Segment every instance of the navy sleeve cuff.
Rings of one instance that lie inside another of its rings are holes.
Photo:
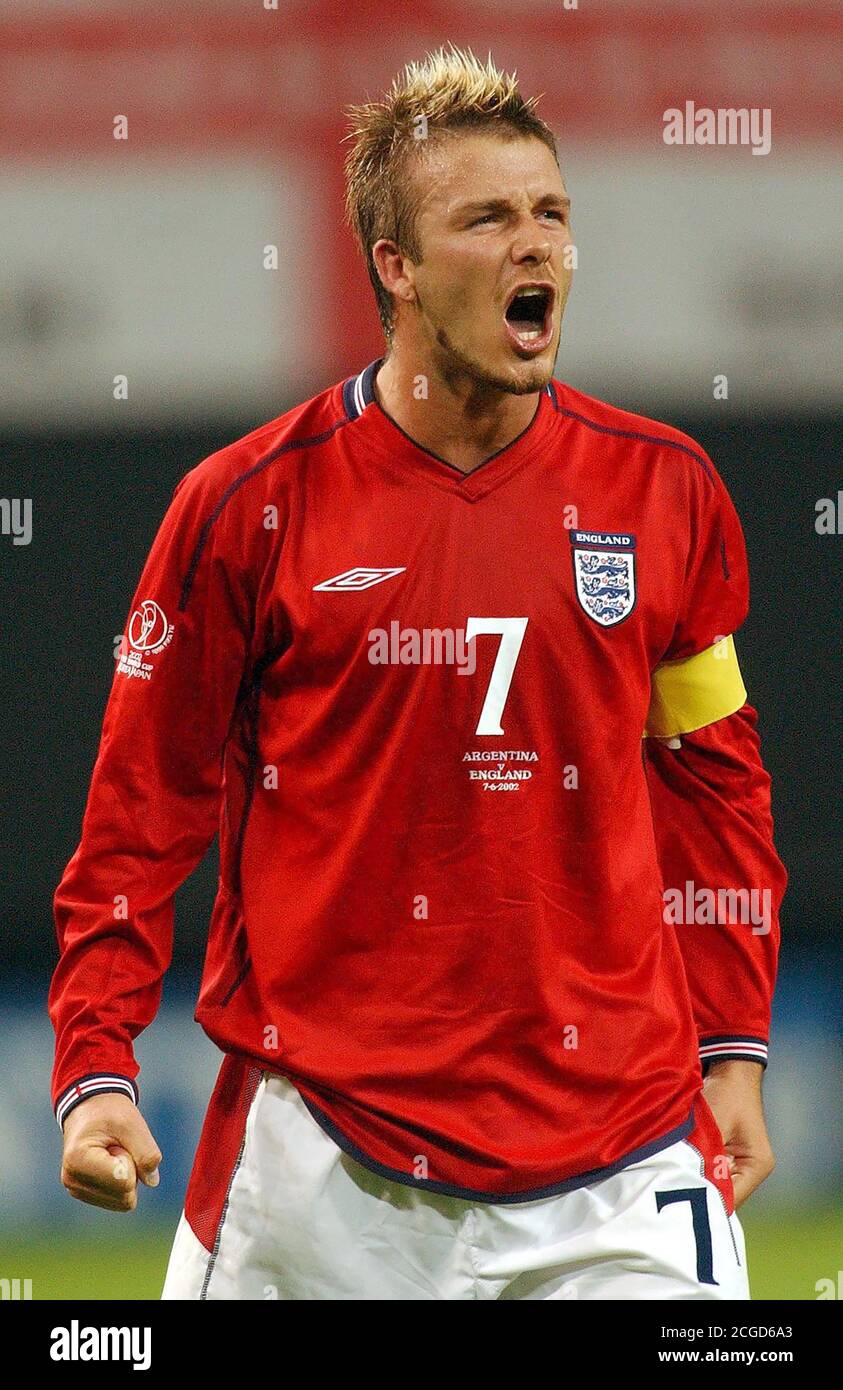
[[[768,1047],[765,1039],[747,1035],[709,1035],[700,1039],[699,1046],[700,1059],[704,1076],[709,1066],[716,1062],[729,1061],[753,1061],[759,1063],[762,1067],[766,1067],[768,1058]]]
[[[78,1104],[94,1095],[115,1092],[126,1094],[137,1105],[139,1098],[138,1088],[132,1079],[115,1073],[92,1073],[79,1079],[65,1090],[56,1102],[55,1111],[57,1121],[61,1129],[67,1116]]]

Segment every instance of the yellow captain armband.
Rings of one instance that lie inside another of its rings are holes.
[[[740,672],[733,637],[729,635],[702,652],[687,658],[663,662],[653,673],[651,685],[651,700],[643,737],[672,738],[692,732],[733,714],[746,703],[747,694]]]

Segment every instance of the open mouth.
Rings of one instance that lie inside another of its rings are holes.
[[[531,351],[542,351],[548,344],[552,335],[552,312],[554,300],[553,287],[546,285],[523,285],[513,292],[505,310],[505,323],[510,340],[519,347]]]

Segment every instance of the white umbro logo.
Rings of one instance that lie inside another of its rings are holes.
[[[323,582],[313,586],[313,590],[344,591],[358,591],[374,586],[405,571],[406,567],[389,568],[367,567],[356,567]]]

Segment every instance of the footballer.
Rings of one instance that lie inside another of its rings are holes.
[[[553,376],[573,265],[570,205],[553,135],[511,76],[453,46],[407,66],[383,99],[351,108],[346,207],[372,282],[385,338],[384,356],[197,465],[177,485],[136,589],[110,692],[79,845],[54,896],[60,954],[48,1001],[57,1039],[52,1094],[64,1138],[62,1181],[74,1198],[119,1212],[136,1207],[138,1183],[155,1187],[161,1155],[140,1110],[133,1040],[154,1019],[171,954],[174,893],[219,834],[220,869],[195,1017],[222,1053],[163,1287],[165,1300],[747,1299],[751,1294],[738,1208],[773,1169],[762,1099],[785,873],[773,846],[770,789],[732,638],[748,613],[747,561],[739,519],[711,459],[687,434],[584,395]]]

